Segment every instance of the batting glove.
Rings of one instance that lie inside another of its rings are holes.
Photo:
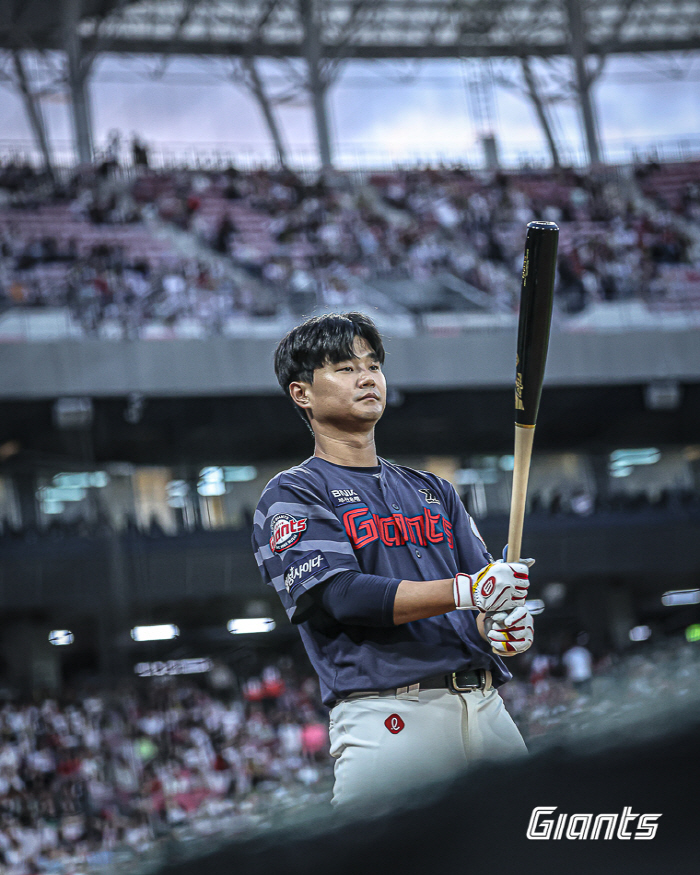
[[[516,561],[527,565],[529,569],[533,565],[534,565],[536,560],[532,558],[521,558]],[[503,547],[502,560],[496,560],[498,561],[507,562],[508,543]]]
[[[509,611],[517,607],[524,606],[529,585],[528,565],[524,563],[510,563],[496,562],[488,565],[473,575],[459,573],[454,577],[453,592],[456,609],[461,610],[474,610],[484,612]]]
[[[533,644],[534,632],[533,617],[525,607],[519,607],[509,613],[505,611],[498,612],[484,621],[487,632],[487,637],[491,644],[494,652],[503,656],[510,656],[525,652]]]

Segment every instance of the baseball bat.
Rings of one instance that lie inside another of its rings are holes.
[[[513,562],[520,558],[528,481],[534,434],[540,401],[549,340],[557,257],[559,227],[553,222],[535,221],[528,224],[524,254],[517,343],[515,388],[515,438],[513,478],[508,537],[507,562]]]

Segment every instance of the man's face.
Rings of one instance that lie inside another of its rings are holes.
[[[291,396],[304,410],[310,410],[312,424],[318,426],[326,424],[348,431],[364,430],[374,425],[382,416],[386,401],[386,382],[376,355],[364,338],[355,338],[353,347],[356,357],[334,364],[328,363],[314,372],[313,383],[293,383],[290,387]]]

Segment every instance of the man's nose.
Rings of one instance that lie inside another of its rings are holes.
[[[376,381],[375,380],[375,373],[367,368],[362,368],[359,375],[359,381],[360,385],[374,385]]]

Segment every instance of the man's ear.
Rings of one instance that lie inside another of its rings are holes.
[[[289,386],[289,390],[290,396],[296,405],[308,411],[311,404],[309,394],[310,385],[305,382],[292,382]]]

